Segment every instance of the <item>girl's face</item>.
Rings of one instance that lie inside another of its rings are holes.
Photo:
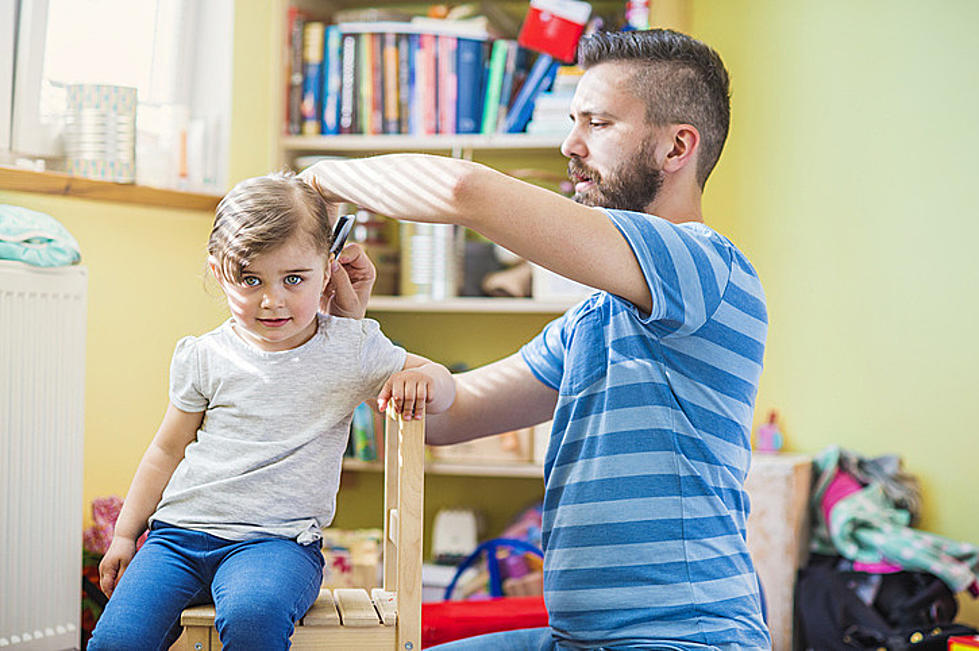
[[[315,334],[317,327],[316,318],[321,296],[329,279],[328,255],[313,248],[304,234],[298,233],[283,245],[259,255],[243,270],[241,284],[223,278],[212,263],[212,268],[226,295],[237,334],[263,351],[280,351],[294,348],[306,342]]]

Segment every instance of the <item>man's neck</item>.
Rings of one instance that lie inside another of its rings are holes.
[[[704,222],[701,207],[702,191],[698,185],[677,185],[670,187],[665,182],[654,200],[647,206],[645,212],[655,215],[672,223],[697,222]]]

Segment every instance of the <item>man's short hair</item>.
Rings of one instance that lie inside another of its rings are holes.
[[[647,103],[646,117],[653,125],[690,124],[699,130],[701,141],[696,177],[702,188],[719,157],[728,133],[730,120],[730,95],[728,74],[718,54],[706,44],[687,35],[666,28],[640,31],[614,32],[600,32],[582,39],[577,50],[578,65],[585,69],[604,62],[627,62],[641,64],[629,82],[636,96]]]

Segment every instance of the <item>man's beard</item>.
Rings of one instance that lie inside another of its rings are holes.
[[[649,159],[647,147],[640,147],[637,153],[628,160],[618,166],[605,177],[582,163],[575,157],[570,160],[568,166],[569,177],[574,181],[576,177],[586,177],[594,184],[584,191],[574,193],[573,201],[589,206],[644,212],[657,195],[662,184],[663,174]]]

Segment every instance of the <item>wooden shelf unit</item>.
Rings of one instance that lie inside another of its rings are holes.
[[[467,313],[472,314],[491,313],[561,314],[576,303],[573,301],[542,301],[529,298],[460,297],[442,300],[435,300],[423,297],[383,296],[372,296],[368,308],[370,312],[452,313]]]
[[[431,475],[481,476],[490,477],[543,478],[543,467],[532,463],[514,463],[510,464],[502,463],[477,465],[471,464],[436,462],[428,461],[425,465],[425,473]],[[384,468],[383,461],[369,462],[345,457],[343,461],[343,470],[347,471],[368,472],[383,472]]]

